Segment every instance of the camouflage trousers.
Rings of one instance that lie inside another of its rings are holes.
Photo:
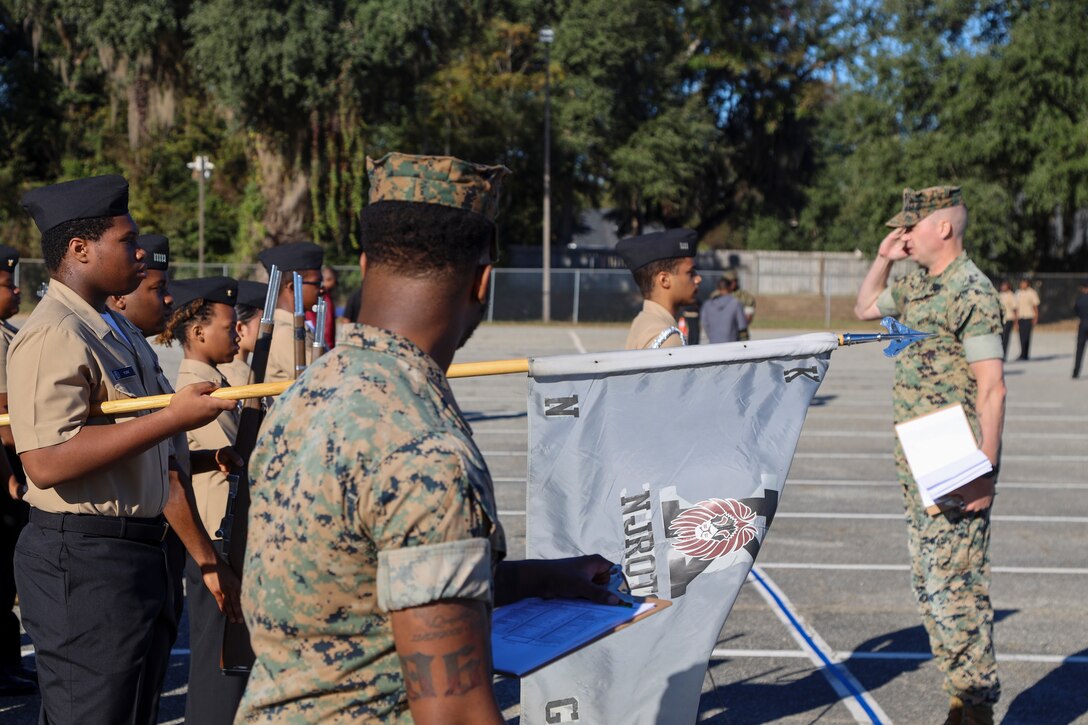
[[[994,614],[989,592],[991,573],[989,557],[990,519],[992,508],[980,514],[964,514],[953,512],[931,516],[925,510],[901,452],[897,452],[898,479],[903,492],[908,528],[908,543],[911,560],[912,587],[935,661],[944,677],[944,686],[948,695],[958,697],[967,705],[996,703],[1001,695],[992,636]]]

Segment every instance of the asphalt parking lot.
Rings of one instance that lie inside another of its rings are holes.
[[[910,593],[905,525],[893,465],[890,390],[893,365],[874,344],[837,350],[805,425],[779,510],[760,555],[755,576],[748,579],[722,632],[705,680],[699,721],[737,723],[942,722],[947,706]],[[991,550],[997,645],[1004,694],[996,713],[1003,723],[1088,723],[1088,540],[1088,379],[1071,380],[1073,334],[1038,332],[1031,361],[1008,363],[1008,405],[1002,474],[995,508]],[[511,376],[453,380],[454,390],[490,466],[512,558],[523,556],[527,433],[525,376]],[[626,332],[622,327],[485,325],[476,334],[457,361],[484,360],[621,348]],[[187,624],[182,627],[162,704],[161,723],[182,721],[188,656]],[[37,722],[38,698],[0,698],[0,721],[15,723]],[[517,722],[517,683],[508,681],[498,687],[507,716]],[[177,349],[162,353],[168,376],[177,365]],[[777,331],[755,337],[786,336]],[[23,654],[33,657],[28,641]]]

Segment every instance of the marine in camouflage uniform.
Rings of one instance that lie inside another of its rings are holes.
[[[879,287],[863,288],[858,299],[858,315],[866,319],[892,314],[909,327],[935,335],[918,342],[897,358],[893,397],[896,424],[959,403],[963,407],[975,435],[995,464],[1000,447],[1001,422],[985,436],[981,410],[995,391],[1001,398],[998,407],[1003,410],[1004,388],[1000,365],[1003,355],[1001,342],[1002,310],[997,293],[990,281],[962,251],[962,237],[935,257],[930,244],[919,237],[930,232],[939,217],[930,218],[926,229],[918,225],[936,211],[964,206],[959,187],[938,187],[917,192],[905,190],[903,212],[887,223],[896,229],[881,246],[882,254],[903,234],[909,235],[904,252],[921,263],[936,259],[938,263],[917,270],[883,288],[865,316],[865,307]],[[936,663],[945,677],[945,689],[952,700],[951,722],[986,722],[1000,694],[992,637],[993,609],[989,594],[991,573],[989,555],[991,506],[970,510],[953,508],[938,515],[927,514],[899,443],[894,454],[906,509],[913,589]],[[997,360],[997,390],[989,383],[981,398],[976,366],[982,362],[992,371]],[[883,256],[873,263],[886,285],[889,263]],[[965,705],[978,719],[962,720]]]
[[[369,163],[371,203],[363,215],[364,291],[374,294],[361,313],[390,325],[342,324],[335,349],[314,362],[270,410],[251,462],[252,496],[242,603],[256,658],[238,716],[238,722],[422,722],[422,717],[453,717],[458,708],[472,708],[475,722],[502,722],[491,689],[487,632],[492,602],[509,598],[511,563],[498,564],[506,553],[491,477],[444,375],[456,349],[482,317],[495,239],[493,215],[504,168],[480,166],[445,157],[417,157],[394,154]],[[609,563],[597,556],[593,560],[589,578],[608,571]],[[519,596],[555,593],[539,589]],[[428,227],[428,218],[448,221]],[[531,579],[519,576],[514,588]]]
[[[411,722],[388,612],[444,598],[489,598],[491,567],[506,551],[488,470],[439,367],[409,340],[377,327],[343,325],[344,336],[335,349],[318,360],[270,411],[251,466],[254,481],[243,605],[257,657],[241,707],[241,721],[307,723],[329,719]]]

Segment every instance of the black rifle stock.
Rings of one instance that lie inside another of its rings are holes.
[[[226,511],[219,533],[228,562],[235,573],[242,579],[248,528],[248,515],[251,501],[247,469],[249,458],[255,446],[263,416],[262,398],[253,398],[245,401],[242,409],[234,448],[245,463],[228,476],[230,487]],[[280,272],[274,265],[270,270],[269,287],[251,362],[250,384],[264,382],[274,326],[274,313],[278,299]],[[255,658],[248,629],[244,623],[235,624],[227,621],[224,628],[221,661],[221,668],[224,674],[247,675]]]

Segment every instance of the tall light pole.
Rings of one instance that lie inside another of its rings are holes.
[[[554,40],[554,30],[547,26],[540,30],[539,39],[545,48],[545,105],[544,128],[543,201],[542,262],[542,318],[544,322],[550,322],[551,314],[551,229],[550,206],[550,59],[550,47]]]
[[[205,183],[210,177],[214,166],[205,155],[199,155],[191,162],[187,163],[187,167],[191,169],[193,177],[198,183],[198,276],[204,277],[205,236]]]

